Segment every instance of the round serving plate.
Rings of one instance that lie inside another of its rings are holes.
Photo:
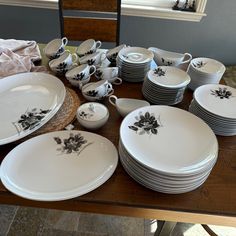
[[[118,162],[118,154],[114,145],[107,139],[99,135],[93,133],[82,131],[59,131],[45,134],[35,137],[24,142],[13,149],[3,160],[0,169],[1,181],[7,189],[15,194],[28,199],[44,201],[55,201],[73,198],[87,193],[97,188],[110,178],[114,171]]]
[[[55,115],[64,102],[66,91],[64,84],[56,77],[46,73],[31,72],[27,73],[22,73],[6,77],[0,80],[0,99],[1,101],[0,106],[1,114],[0,121],[1,125],[0,140],[0,145],[6,144],[20,139],[32,133],[41,127]]]
[[[203,120],[188,112],[177,108],[166,106],[151,106],[138,109],[127,115],[122,122],[120,129],[120,138],[127,152],[139,162],[143,165],[156,171],[169,174],[178,175],[189,173],[193,173],[209,163],[215,158],[215,154],[218,149],[218,143],[215,135],[211,129]]]

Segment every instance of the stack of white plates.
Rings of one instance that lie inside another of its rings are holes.
[[[153,190],[165,193],[177,194],[191,191],[197,188],[205,182],[217,160],[218,150],[218,143],[215,135],[208,125],[199,118],[188,112],[177,108],[166,106],[148,106],[136,110],[126,116],[122,122],[120,130],[120,137],[119,152],[121,162],[124,168],[131,177],[139,183]]]
[[[172,105],[176,104],[182,101],[184,93],[186,86],[190,83],[190,78],[188,74],[182,70],[174,67],[168,66],[159,66],[158,68],[150,70],[147,74],[143,84],[142,91],[143,94],[146,99],[153,104]]]
[[[222,77],[224,73],[226,68],[225,67],[222,63],[216,60],[208,58],[196,58],[191,61],[189,66],[188,69],[188,74],[189,74],[191,78],[191,82],[188,87],[193,90],[194,90],[198,87],[205,84],[219,84],[220,80]]]
[[[201,118],[210,126],[217,135],[228,136],[236,135],[236,89],[225,85],[207,84],[209,85],[203,85],[196,89],[194,93],[194,97],[189,107],[189,111]]]
[[[154,56],[152,52],[144,48],[138,47],[127,47],[120,50],[117,57],[117,65],[119,69],[119,77],[126,81],[131,82],[141,82],[143,81],[146,74],[150,69],[151,63],[153,59]]]

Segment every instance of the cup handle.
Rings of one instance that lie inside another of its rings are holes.
[[[114,89],[111,89],[106,96],[106,97],[110,97],[114,92]]]
[[[96,66],[92,65],[91,65],[89,69],[89,72],[90,76],[94,74],[96,71]]]
[[[122,84],[122,79],[118,77],[117,77],[113,83],[111,84],[118,85]]]
[[[96,41],[96,49],[99,49],[100,48],[102,44],[101,41]]]
[[[63,37],[62,40],[63,45],[66,46],[68,42],[68,39],[65,37]]]
[[[75,53],[73,53],[72,56],[72,61],[73,63],[77,63],[78,57],[79,56]]]
[[[181,62],[180,64],[188,63],[189,62],[192,60],[192,55],[188,53],[185,53],[184,55],[184,59],[187,58],[189,59],[185,59],[187,60]]]
[[[112,105],[116,107],[116,100],[118,99],[115,95],[111,95],[110,97],[109,95],[109,101]],[[115,99],[114,100],[114,101],[111,100]]]

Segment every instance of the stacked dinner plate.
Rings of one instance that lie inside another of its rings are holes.
[[[138,47],[125,47],[119,51],[117,58],[117,65],[119,69],[119,77],[120,77],[124,80],[130,82],[141,82],[143,81],[146,74],[150,69],[151,63],[153,59],[154,56],[152,52],[144,48]]]
[[[142,91],[143,94],[146,99],[153,104],[172,105],[176,104],[182,101],[184,94],[185,88],[190,82],[190,78],[188,74],[182,70],[174,67],[168,66],[160,66],[155,69],[153,69],[148,72],[143,84]]]
[[[236,89],[225,85],[207,84],[209,85],[204,85],[197,88],[194,93],[194,97],[189,107],[189,111],[201,118],[208,124],[217,135],[227,136],[231,136],[236,135]]]
[[[119,153],[121,162],[124,168],[131,177],[139,183],[150,189],[164,193],[177,194],[191,191],[197,188],[205,182],[217,160],[218,150],[218,143],[215,135],[208,125],[196,116],[186,111],[176,108],[168,106],[161,106],[155,105],[141,108],[134,111],[127,115],[122,122],[120,129]]]
[[[219,84],[220,80],[222,77],[224,73],[226,68],[225,67],[222,63],[216,60],[208,58],[194,58],[190,63],[188,69],[188,74],[189,74],[191,78],[191,83],[187,86],[191,89],[194,90],[198,87],[205,84]]]

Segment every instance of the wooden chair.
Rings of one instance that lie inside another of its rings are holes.
[[[105,42],[113,42],[117,45],[119,45],[120,23],[120,18],[121,0],[59,0],[59,9],[61,28],[61,36],[66,37],[70,40],[75,41],[83,41],[91,38]]]

